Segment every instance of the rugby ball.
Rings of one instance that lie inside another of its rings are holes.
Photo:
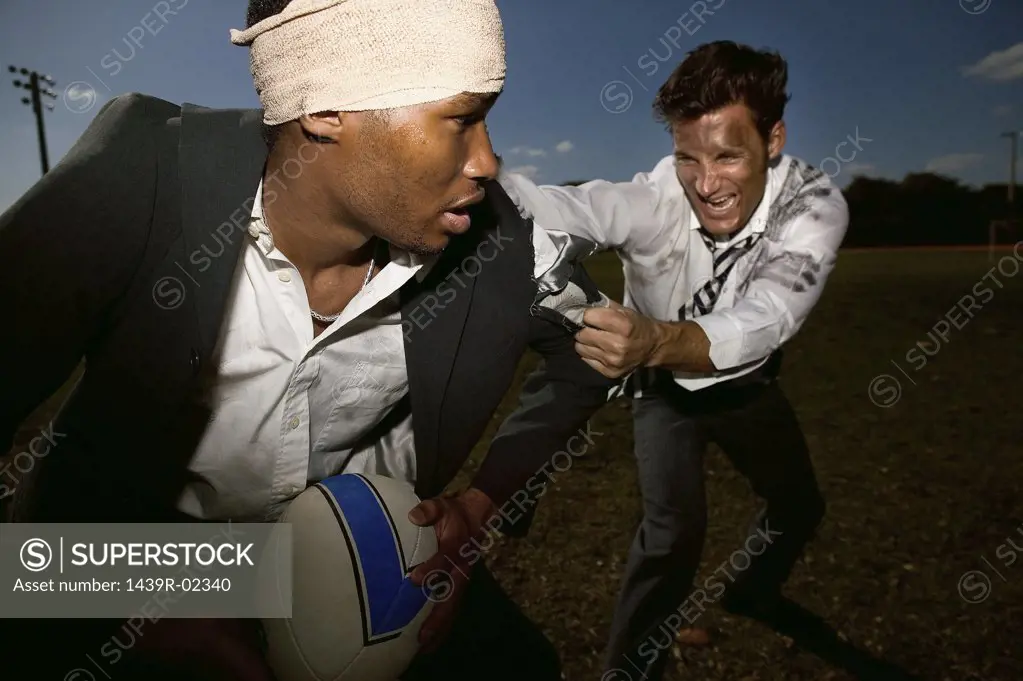
[[[307,488],[291,502],[278,521],[292,525],[292,617],[285,619],[264,619],[268,662],[279,681],[395,681],[408,667],[419,649],[418,633],[433,604],[427,594],[426,584],[418,586],[407,577],[413,568],[433,556],[438,551],[434,527],[417,527],[406,518],[409,511],[421,501],[408,483],[380,476],[342,473]]]

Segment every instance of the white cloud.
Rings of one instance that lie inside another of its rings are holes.
[[[566,153],[572,150],[574,147],[573,143],[569,140],[565,140],[556,145],[555,150],[560,153]]]
[[[509,154],[516,155],[526,155],[530,157],[541,157],[546,156],[546,151],[542,149],[525,147],[521,146],[517,146],[509,149]]]
[[[524,166],[520,166],[509,168],[509,172],[519,174],[532,179],[537,178],[540,172],[538,167],[534,165],[526,165]]]
[[[877,169],[875,165],[867,163],[854,163],[856,162],[845,165],[842,169],[849,175],[871,175],[876,174]]]
[[[974,64],[962,69],[964,75],[977,77],[997,81],[1007,81],[1023,77],[1023,41],[1005,50],[993,52]]]
[[[955,153],[932,159],[925,167],[925,171],[942,174],[952,174],[960,172],[976,165],[984,158],[982,154],[972,153]]]
[[[995,107],[992,111],[993,115],[1000,117],[1009,115],[1013,111],[1013,107],[1010,105],[1001,105]]]

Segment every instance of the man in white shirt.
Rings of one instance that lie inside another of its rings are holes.
[[[610,637],[607,668],[660,679],[673,641],[684,623],[694,623],[709,603],[723,597],[723,606],[734,612],[764,617],[780,602],[780,589],[823,516],[824,507],[801,428],[777,381],[782,347],[800,328],[821,294],[848,225],[847,205],[840,192],[822,172],[782,153],[786,135],[783,114],[786,102],[787,65],[779,55],[725,42],[705,44],[689,54],[658,92],[654,108],[673,134],[674,153],[628,183],[593,181],[577,187],[536,186],[521,176],[506,174],[500,180],[518,205],[541,226],[565,231],[619,253],[625,269],[625,307],[587,311],[576,347],[581,357],[607,377],[624,377],[634,398],[635,446],[645,514],[632,545]],[[727,578],[717,574],[692,591],[707,526],[702,460],[708,441],[716,442],[767,503]],[[686,629],[684,640],[706,640],[705,631]]]

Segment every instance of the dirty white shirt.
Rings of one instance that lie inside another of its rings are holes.
[[[378,439],[355,447],[409,391],[403,336],[412,322],[402,323],[398,290],[413,277],[423,280],[438,256],[421,257],[390,247],[390,261],[352,300],[337,319],[315,339],[306,291],[298,269],[277,249],[262,216],[262,181],[255,196],[247,237],[236,269],[216,350],[220,363],[205,396],[213,411],[209,424],[189,467],[195,478],[178,501],[180,510],[200,518],[260,522],[277,518],[285,503],[316,481],[341,473],[378,474],[416,484],[416,461],[411,414]],[[535,275],[544,272],[557,255],[545,233],[537,227],[533,234]],[[481,260],[490,259],[496,244],[481,254]],[[430,322],[429,314],[415,317],[421,325]]]
[[[797,332],[820,297],[849,223],[846,200],[827,175],[798,159],[784,155],[769,171],[764,197],[745,227],[709,248],[697,232],[701,226],[676,175],[673,155],[660,160],[651,172],[637,173],[631,181],[614,183],[598,179],[576,187],[545,185],[539,187],[524,176],[504,172],[498,180],[525,213],[531,214],[538,225],[594,241],[603,249],[616,250],[623,264],[625,279],[624,304],[653,319],[679,322],[679,311],[712,276],[714,257],[730,245],[755,233],[761,236],[751,250],[741,257],[726,279],[713,311],[692,320],[701,326],[710,341],[710,357],[718,371],[710,375],[674,372],[675,383],[693,391],[751,372]]]

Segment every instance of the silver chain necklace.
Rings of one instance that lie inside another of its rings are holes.
[[[317,312],[310,307],[310,313],[313,318],[318,321],[325,324],[331,324],[339,318],[342,312],[339,312],[332,315],[323,315]],[[371,259],[362,285],[359,292],[361,292],[367,285],[371,277],[375,263],[375,256],[370,258]]]

